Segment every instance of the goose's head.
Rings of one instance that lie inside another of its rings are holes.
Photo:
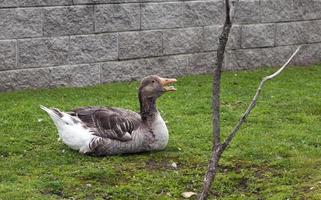
[[[155,98],[155,99],[159,97],[166,92],[172,92],[177,90],[172,86],[170,84],[175,82],[177,81],[176,79],[162,78],[156,75],[152,75],[145,77],[142,81],[139,88],[139,94],[147,98]]]

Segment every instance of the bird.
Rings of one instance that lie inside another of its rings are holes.
[[[168,143],[169,137],[168,129],[165,122],[157,108],[156,103],[157,99],[165,93],[177,91],[173,85],[177,80],[173,78],[163,78],[157,75],[150,75],[142,79],[138,91],[138,96],[140,111],[136,112],[126,109],[114,107],[86,106],[74,109],[68,112],[63,112],[56,108],[50,108],[40,105],[40,108],[48,114],[57,128],[59,139],[70,148],[78,151],[82,154],[97,156],[105,156],[125,154],[164,150]]]

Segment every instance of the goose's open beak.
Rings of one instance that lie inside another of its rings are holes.
[[[174,83],[178,80],[175,79],[161,78],[160,79],[160,80],[165,92],[172,91],[176,91],[175,87],[174,86],[170,86],[169,84]]]

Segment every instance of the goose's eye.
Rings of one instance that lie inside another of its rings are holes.
[[[152,79],[152,83],[155,83],[154,79],[153,81]]]

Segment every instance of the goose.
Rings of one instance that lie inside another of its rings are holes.
[[[69,112],[63,112],[55,108],[50,108],[40,105],[40,108],[48,114],[54,123],[58,131],[59,138],[70,148],[78,151],[82,154],[98,156],[104,156],[122,154],[136,153],[148,151],[157,151],[165,149],[168,142],[169,136],[167,127],[156,106],[156,101],[160,96],[166,92],[176,91],[175,87],[169,84],[176,82],[176,79],[164,78],[155,75],[150,75],[142,79],[138,92],[138,97],[140,105],[140,113],[121,108],[92,106],[76,108]]]

